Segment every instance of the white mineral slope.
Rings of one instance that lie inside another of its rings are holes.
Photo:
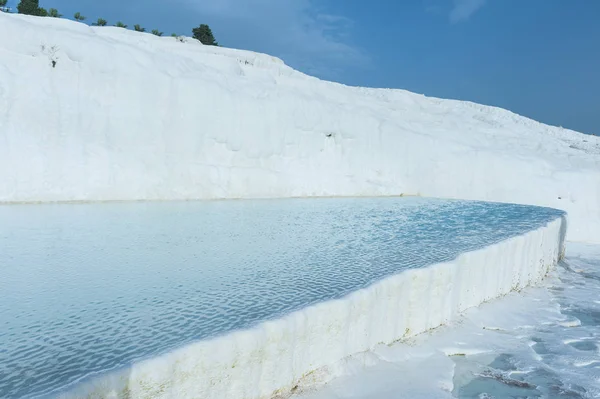
[[[179,399],[193,398],[218,399],[265,399],[275,396],[284,397],[300,387],[307,387],[326,382],[337,375],[328,369],[345,357],[372,349],[379,344],[389,344],[399,339],[407,338],[457,319],[465,310],[527,286],[539,284],[564,255],[565,248],[566,220],[560,217],[537,229],[459,256],[451,262],[434,264],[424,268],[408,270],[384,279],[340,299],[325,301],[289,314],[279,319],[267,321],[251,329],[234,332],[215,339],[197,342],[162,356],[135,363],[131,367],[105,375],[93,376],[72,389],[58,395],[59,399],[106,398]]]
[[[0,14],[0,133],[0,202],[17,202],[240,198],[260,197],[416,195],[522,203],[561,208],[570,214],[569,240],[600,242],[600,138],[538,123],[501,109],[466,102],[436,99],[400,90],[356,88],[319,80],[295,71],[276,58],[251,52],[203,46],[196,40],[161,37],[110,27],[92,27],[67,20]]]

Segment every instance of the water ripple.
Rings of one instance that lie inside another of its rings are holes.
[[[2,249],[0,291],[0,398],[14,398],[48,394],[85,377],[163,353],[191,342],[248,327],[322,301],[340,297],[403,270],[454,259],[459,253],[477,249],[544,225],[564,213],[553,209],[506,204],[440,200],[384,198],[376,199],[331,199],[59,205],[0,206],[0,245]]]

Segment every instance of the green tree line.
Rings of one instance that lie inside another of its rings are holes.
[[[17,6],[17,12],[22,14],[45,17],[61,18],[63,16],[56,8],[51,8],[48,10],[39,6],[39,0],[21,0]],[[206,45],[219,46],[210,27],[206,24],[202,24],[192,30],[193,37]],[[99,18],[91,24],[94,26],[107,26],[108,22],[104,18]],[[82,22],[88,19],[78,11],[73,15],[73,19]],[[138,32],[146,32],[146,29],[138,24],[134,25],[134,30]],[[161,36],[165,33],[157,29],[153,29],[150,33],[157,36]],[[114,26],[126,29],[129,26],[120,21],[119,20]],[[8,0],[0,0],[0,7],[4,12]],[[174,33],[170,36],[177,37],[179,36]]]

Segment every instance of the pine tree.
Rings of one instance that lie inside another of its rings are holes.
[[[153,29],[151,33],[157,36],[162,36],[164,32],[160,32],[159,30],[155,29]]]
[[[40,11],[39,4],[39,0],[21,0],[17,7],[18,13],[22,14],[31,15],[39,15]]]
[[[43,17],[47,17],[48,15],[48,11],[44,8],[38,8],[38,12],[37,15]]]
[[[4,10],[4,9],[7,3],[7,0],[0,0],[0,10],[1,8],[3,12]]]
[[[127,28],[129,26],[125,24],[120,21],[119,21],[114,25],[117,27],[123,28]]]
[[[50,8],[48,12],[48,16],[51,17],[58,18],[62,17],[62,14],[59,14],[58,10],[54,8]]]
[[[172,33],[171,36],[176,38],[178,35],[176,33]]]
[[[138,32],[145,32],[145,28],[141,27],[139,24],[135,24],[137,25],[134,25],[134,30]]]
[[[209,26],[205,24],[201,24],[198,28],[194,28],[192,31],[193,33],[193,37],[198,40],[202,43],[206,45],[211,45],[218,46],[218,44],[215,40],[214,36]]]
[[[76,12],[74,15],[74,19],[78,21],[83,21],[87,18],[79,13],[81,12]]]
[[[98,20],[91,25],[96,26],[105,26],[107,25],[107,21],[106,20],[102,18],[98,18]]]

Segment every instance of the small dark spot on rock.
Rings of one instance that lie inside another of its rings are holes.
[[[52,64],[52,66],[54,69],[57,63],[55,60],[52,60],[51,62]]]
[[[558,199],[561,200],[563,198],[559,196]]]

